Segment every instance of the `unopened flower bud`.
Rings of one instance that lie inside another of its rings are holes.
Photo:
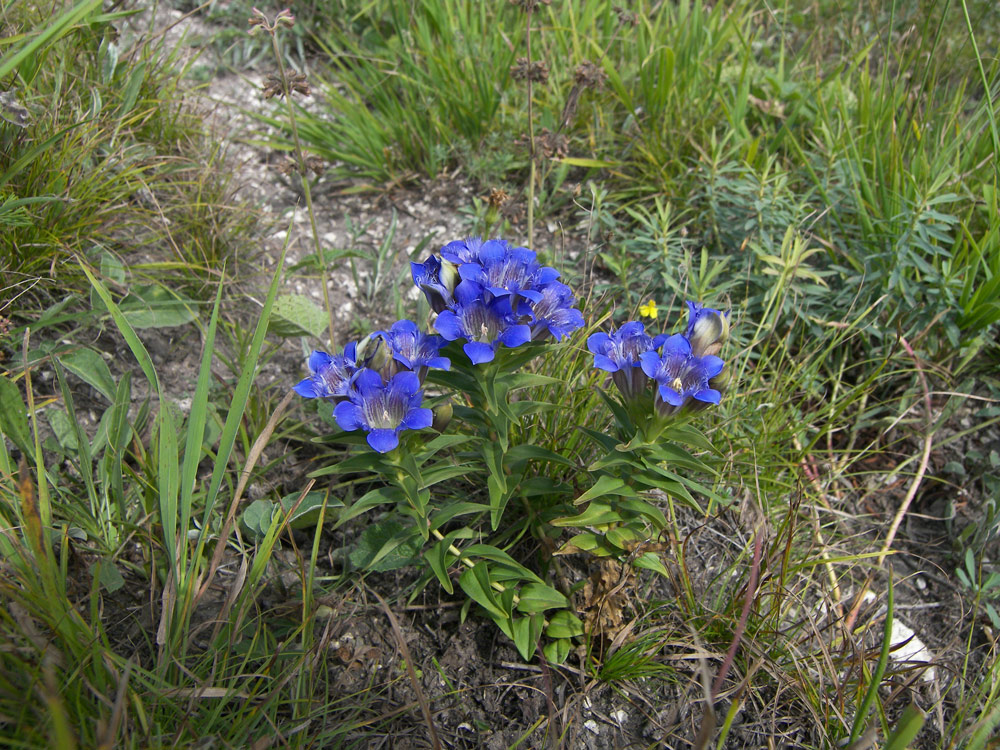
[[[723,313],[717,310],[705,308],[698,304],[688,301],[689,318],[686,336],[690,340],[692,356],[699,357],[718,354],[729,333],[729,312]]]
[[[356,361],[359,368],[365,367],[378,371],[387,381],[393,373],[386,373],[386,367],[392,359],[381,332],[375,332],[367,336],[358,343],[356,350]]]
[[[441,433],[445,431],[450,423],[453,415],[453,407],[450,401],[446,401],[433,409],[433,417],[432,428]]]
[[[732,369],[730,366],[726,366],[720,373],[712,378],[708,382],[710,387],[722,393],[726,392],[730,386],[732,381]]]

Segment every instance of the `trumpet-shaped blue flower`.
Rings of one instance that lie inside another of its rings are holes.
[[[348,400],[339,402],[334,410],[334,416],[339,426],[345,431],[366,430],[368,444],[379,453],[386,453],[399,445],[399,432],[405,429],[419,430],[431,426],[434,417],[430,409],[421,407],[423,395],[417,375],[410,371],[398,372],[386,384],[376,370],[364,369],[357,373]]]
[[[531,329],[532,340],[536,340],[550,334],[559,341],[573,331],[584,326],[585,322],[581,312],[573,307],[575,299],[569,287],[559,282],[552,282],[541,289],[541,298],[532,304],[533,323]]]
[[[407,320],[399,320],[388,331],[384,331],[379,334],[387,344],[391,353],[392,361],[389,365],[390,372],[397,373],[401,369],[392,362],[419,374],[421,382],[428,368],[450,370],[450,360],[446,357],[440,356],[439,351],[445,344],[443,337],[422,333],[414,322]]]
[[[439,313],[453,303],[453,292],[458,280],[457,266],[453,263],[432,255],[423,263],[411,262],[411,274],[414,282],[423,292],[430,306],[434,312]]]
[[[480,253],[484,245],[498,245],[506,247],[507,243],[499,239],[484,241],[476,236],[464,239],[452,241],[443,246],[441,250],[441,257],[457,266],[468,263],[480,263]]]
[[[311,375],[298,383],[293,389],[298,394],[306,398],[347,398],[353,378],[358,370],[356,359],[356,344],[352,342],[346,346],[343,355],[331,355],[322,351],[313,351],[308,360],[308,365]]]
[[[516,307],[519,297],[535,302],[542,299],[541,288],[557,279],[560,275],[554,268],[539,266],[534,251],[521,247],[512,247],[504,240],[490,240],[480,246],[477,259],[459,265],[459,273],[463,281],[475,282],[495,296],[509,296],[513,298],[512,305]]]
[[[441,336],[450,341],[466,338],[467,342],[462,348],[474,365],[492,361],[498,346],[502,345],[512,348],[528,342],[532,336],[530,326],[519,323],[511,308],[510,298],[506,297],[497,297],[489,301],[485,299],[482,287],[474,282],[464,281],[455,288],[455,302],[451,308],[440,313],[433,326]]]
[[[666,337],[660,336],[654,338],[646,334],[644,324],[638,321],[628,321],[611,334],[597,333],[590,336],[587,342],[588,348],[594,355],[594,367],[611,373],[613,382],[628,401],[637,397],[646,389],[646,378],[640,367],[640,356],[651,351],[655,355],[655,350]]]
[[[713,355],[693,356],[691,342],[682,334],[676,334],[666,339],[662,346],[662,355],[652,350],[640,355],[641,368],[646,375],[655,380],[658,385],[658,403],[664,404],[666,408],[683,406],[690,398],[705,403],[718,404],[722,394],[710,385],[709,381],[720,373],[724,367],[723,360]]]

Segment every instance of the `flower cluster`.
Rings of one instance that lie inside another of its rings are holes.
[[[581,312],[573,307],[575,300],[570,288],[558,281],[559,273],[553,268],[539,265],[535,252],[523,247],[513,247],[505,240],[471,238],[449,243],[423,263],[410,263],[414,282],[424,293],[437,316],[433,327],[447,341],[465,339],[463,349],[473,364],[492,362],[500,345],[512,348],[550,336],[559,340],[585,324]]]
[[[376,452],[385,453],[399,446],[399,432],[405,429],[418,430],[431,426],[433,417],[430,409],[422,407],[423,397],[422,384],[428,368],[450,369],[450,361],[439,353],[445,342],[441,337],[422,333],[414,322],[402,320],[395,323],[389,330],[372,333],[360,342],[347,344],[342,354],[334,355],[315,350],[308,359],[308,366],[311,374],[294,387],[295,392],[306,398],[323,398],[335,402],[333,414],[339,426],[346,431],[363,430],[368,433],[367,442]]]
[[[684,407],[719,403],[726,376],[723,372],[726,363],[717,356],[729,332],[729,313],[703,307],[695,302],[687,302],[689,313],[687,329],[683,334],[649,336],[642,322],[634,321],[627,322],[611,334],[597,333],[588,338],[588,347],[594,356],[594,367],[610,373],[613,381],[627,403],[634,404],[646,393],[649,382],[654,381],[656,390],[655,400],[657,415],[668,416]]]

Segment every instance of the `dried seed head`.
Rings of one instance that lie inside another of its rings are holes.
[[[269,74],[266,78],[262,88],[264,99],[268,99],[278,96],[284,95],[284,88],[280,76],[273,74]],[[293,71],[289,76],[288,81],[288,91],[291,93],[298,93],[307,96],[311,93],[308,82],[305,75]]]
[[[569,142],[567,137],[560,133],[551,131],[544,127],[535,138],[534,153],[542,158],[549,159],[555,157],[562,158],[567,156]],[[529,141],[527,135],[523,135],[515,141],[515,145],[524,148],[528,147]]]
[[[584,88],[590,88],[599,90],[603,88],[607,78],[606,74],[600,66],[588,60],[584,60],[575,69],[574,79],[576,83]]]
[[[638,21],[636,14],[622,7],[615,7],[614,10],[618,17],[619,23],[624,26],[634,27],[637,25]]]
[[[492,188],[488,200],[488,204],[491,209],[498,210],[510,199],[510,195],[500,188]]]
[[[529,12],[534,10],[541,5],[549,5],[552,0],[510,0],[511,4],[519,7]]]
[[[534,61],[529,64],[528,58],[524,57],[519,57],[516,61],[515,65],[511,66],[510,71],[512,78],[517,81],[526,80],[533,82],[543,83],[547,82],[549,74],[549,69],[546,61]]]

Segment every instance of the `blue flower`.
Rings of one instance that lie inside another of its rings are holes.
[[[457,268],[455,264],[446,260],[442,261],[439,257],[432,255],[423,263],[411,262],[411,274],[414,282],[424,293],[433,311],[439,313],[453,303],[453,292],[458,280]]]
[[[695,357],[718,354],[729,333],[729,311],[724,313],[718,310],[706,308],[696,302],[686,301],[689,311],[687,330],[685,336],[692,346],[692,352]]]
[[[710,385],[709,381],[721,373],[724,367],[723,360],[714,355],[696,356],[692,353],[692,345],[685,335],[676,334],[666,339],[662,346],[662,355],[650,350],[640,355],[641,369],[658,384],[657,409],[669,414],[692,399],[707,404],[718,404],[722,394]]]
[[[334,410],[334,416],[339,426],[345,431],[364,430],[368,432],[367,442],[376,452],[385,453],[397,447],[399,443],[399,431],[406,429],[418,430],[431,426],[433,417],[430,409],[421,407],[423,395],[417,375],[409,371],[398,372],[385,384],[380,374],[370,369],[362,369],[356,376],[348,400],[339,402]]]
[[[399,320],[389,330],[378,333],[388,345],[392,359],[386,370],[392,374],[401,370],[397,365],[416,372],[422,383],[427,368],[450,369],[450,360],[446,357],[439,356],[439,351],[446,344],[442,337],[422,333],[414,322],[407,320]]]
[[[502,344],[512,348],[528,342],[531,337],[530,326],[519,323],[511,308],[510,298],[506,297],[497,297],[488,302],[484,297],[483,288],[474,282],[462,281],[455,289],[455,301],[451,308],[440,313],[434,323],[434,327],[441,336],[450,341],[467,339],[463,349],[474,365],[492,361],[498,346]]]
[[[541,289],[541,297],[531,305],[533,317],[533,323],[531,331],[533,341],[541,338],[548,334],[552,335],[556,340],[560,340],[572,331],[584,326],[585,322],[581,312],[573,307],[574,297],[569,287],[559,282],[552,282]]]
[[[638,321],[628,321],[611,334],[595,333],[589,337],[587,343],[588,348],[594,355],[594,367],[611,373],[613,381],[627,401],[635,399],[646,389],[646,378],[640,367],[640,357],[645,353],[654,353],[665,337],[659,336],[654,339],[645,333],[644,324]]]
[[[358,370],[356,359],[356,344],[352,342],[346,346],[343,355],[333,355],[320,351],[313,351],[308,360],[308,365],[311,375],[298,383],[293,390],[298,394],[306,398],[344,398],[348,395],[353,378]]]
[[[512,296],[512,306],[516,306],[519,296],[536,303],[542,296],[540,289],[558,278],[559,274],[554,268],[540,266],[537,262],[535,253],[527,248],[510,246],[505,240],[490,240],[481,245],[476,259],[461,264],[458,270],[463,281],[471,281],[478,284],[495,296]]]
[[[504,240],[491,240],[484,243],[482,239],[477,237],[471,237],[463,240],[455,240],[444,245],[441,250],[441,257],[457,266],[467,263],[480,263],[480,253],[483,245],[506,244]]]

